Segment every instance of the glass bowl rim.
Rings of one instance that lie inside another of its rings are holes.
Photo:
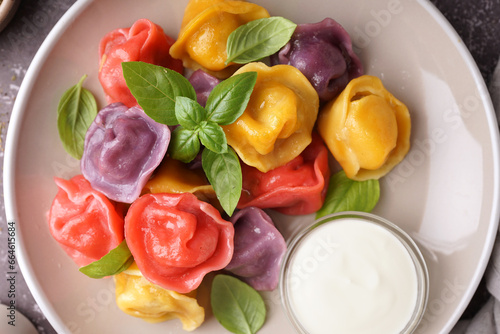
[[[279,282],[279,290],[282,307],[288,320],[299,334],[308,334],[307,330],[302,326],[295,315],[288,296],[287,281],[287,274],[290,263],[301,241],[311,234],[312,231],[325,224],[335,222],[347,218],[351,218],[378,226],[387,231],[397,239],[404,247],[410,256],[412,260],[417,276],[417,298],[413,312],[405,327],[399,334],[409,334],[415,331],[422,319],[426,308],[429,294],[429,278],[428,269],[424,258],[419,248],[413,239],[400,227],[388,220],[378,215],[370,213],[354,211],[344,211],[331,214],[318,218],[310,225],[300,231],[289,240],[286,253],[282,261]]]

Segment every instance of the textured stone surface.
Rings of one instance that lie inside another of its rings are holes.
[[[451,0],[432,0],[436,7],[442,12],[458,33],[471,53],[477,64],[487,84],[488,83],[498,60],[498,56],[500,52],[500,0],[461,1]]]
[[[11,111],[16,95],[30,62],[47,34],[56,22],[72,4],[74,0],[34,0],[22,2],[13,20],[0,34],[0,167],[3,173],[3,152],[7,128]],[[459,34],[475,59],[486,82],[489,81],[500,54],[500,0],[480,0],[476,1],[456,0],[431,0],[447,18]],[[56,333],[52,328],[39,309],[20,274],[18,273],[16,285],[16,304],[18,311],[27,315],[36,326],[40,333]],[[2,196],[0,203],[0,271],[6,271],[7,233],[3,200]],[[472,315],[486,298],[482,284],[466,313],[466,317]],[[9,302],[7,295],[8,288],[6,279],[1,279],[0,284],[0,302]]]
[[[15,15],[9,25],[0,32],[0,168],[3,176],[3,163],[6,133],[11,111],[19,88],[30,63],[45,37],[59,19],[75,1],[71,0],[53,0],[45,1],[38,0],[34,1],[22,1]],[[49,323],[34,300],[18,268],[18,273],[16,277],[16,295],[15,300],[17,310],[27,316],[35,326],[40,334],[55,334],[56,332]],[[7,254],[7,224],[4,211],[3,191],[0,200],[0,271],[7,272],[6,260]],[[0,301],[7,304],[10,300],[8,296],[8,282],[4,278],[0,282]],[[1,315],[2,321],[6,321],[6,311],[2,308]]]

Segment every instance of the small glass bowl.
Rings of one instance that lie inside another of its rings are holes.
[[[296,252],[315,228],[325,224],[334,224],[340,220],[345,219],[353,219],[358,220],[376,225],[391,233],[404,247],[410,256],[412,260],[416,273],[417,283],[417,296],[412,315],[404,328],[398,334],[406,334],[413,333],[416,329],[422,318],[427,304],[429,287],[429,279],[427,267],[423,257],[418,247],[408,234],[396,225],[385,219],[376,215],[362,212],[347,211],[326,216],[317,220],[310,226],[297,234],[289,243],[287,252],[283,260],[280,276],[280,292],[283,306],[287,317],[297,332],[303,334],[308,334],[308,332],[299,321],[294,311],[290,300],[288,284],[290,280],[289,274],[291,265]]]

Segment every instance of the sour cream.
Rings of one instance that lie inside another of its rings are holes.
[[[282,277],[281,288],[289,317],[300,332],[306,333],[385,334],[411,333],[420,319],[424,309],[427,292],[427,275],[424,262],[416,246],[407,235],[395,226],[371,214],[352,214],[334,215],[333,218],[323,219],[321,225],[307,230],[293,241],[286,258]]]

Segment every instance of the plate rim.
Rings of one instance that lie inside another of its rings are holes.
[[[15,199],[16,195],[15,181],[16,173],[15,165],[16,157],[16,148],[18,144],[20,128],[26,111],[26,103],[41,69],[41,64],[44,63],[66,29],[70,26],[74,19],[82,13],[86,7],[96,0],[77,0],[74,4],[62,15],[47,35],[32,60],[23,79],[12,110],[7,131],[3,169],[3,187],[6,222],[15,221],[15,230],[16,260],[25,281],[34,299],[51,325],[57,333],[71,333],[63,320],[55,310],[40,285],[39,279],[35,277],[32,264],[27,254],[22,234],[18,226],[18,213]]]
[[[7,131],[3,169],[3,187],[6,219],[6,223],[12,221],[16,222],[16,259],[29,289],[44,315],[58,333],[70,332],[65,323],[54,309],[51,303],[40,286],[39,279],[35,277],[32,265],[27,254],[22,234],[17,225],[18,215],[15,198],[16,198],[15,180],[16,172],[15,168],[16,150],[20,135],[19,131],[25,114],[27,102],[43,64],[65,31],[73,22],[94,0],[77,0],[61,17],[45,38],[29,66],[20,88],[12,110]],[[500,204],[493,203],[500,203],[500,137],[497,125],[495,112],[490,93],[475,61],[459,35],[452,25],[432,2],[424,0],[416,1],[435,21],[444,31],[458,51],[473,78],[485,111],[492,143],[493,177],[494,184],[492,201],[493,205],[486,239],[479,259],[480,263],[476,268],[468,289],[441,331],[449,332],[457,322],[470,302],[484,274],[496,240],[500,216]]]
[[[500,222],[500,132],[491,96],[486,83],[471,53],[456,30],[443,14],[432,2],[424,0],[416,1],[429,13],[451,39],[453,44],[457,49],[465,62],[473,77],[476,88],[477,88],[484,106],[489,130],[491,135],[493,170],[493,183],[496,185],[493,189],[493,196],[492,200],[493,206],[490,218],[491,218],[485,243],[480,256],[480,265],[477,266],[470,285],[473,289],[469,289],[460,302],[443,329],[447,333],[451,331],[471,301],[483,277],[489,262],[497,236]]]

